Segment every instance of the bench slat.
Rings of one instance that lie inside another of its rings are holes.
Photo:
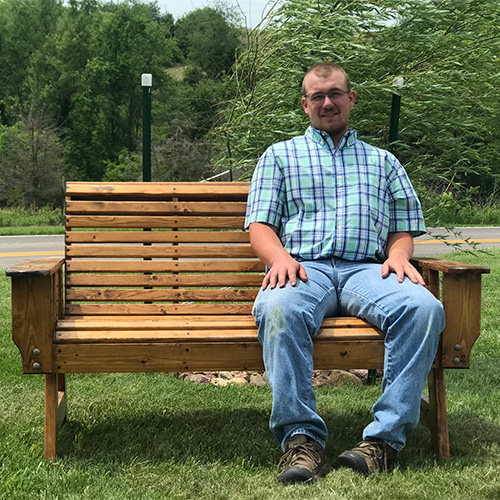
[[[156,197],[162,199],[169,197],[195,197],[199,199],[211,197],[216,197],[239,198],[246,200],[248,193],[248,183],[244,182],[225,182],[210,183],[188,182],[179,183],[159,182],[150,183],[138,182],[133,182],[106,184],[87,182],[69,182],[66,188],[66,195],[79,197],[83,195],[88,197],[95,196],[105,197],[128,196],[134,199],[141,197]]]
[[[54,370],[59,373],[165,372],[233,370],[263,370],[262,350],[259,342],[221,342],[135,343],[123,343],[55,344],[53,348]],[[329,342],[322,342],[321,349],[316,349],[313,356],[315,369],[382,368],[384,356],[384,340],[357,340],[352,342],[341,341]]]
[[[66,235],[66,243],[70,244],[73,243],[199,243],[249,243],[249,233],[241,231],[174,231],[170,230],[158,231],[123,231],[119,230],[109,231],[69,231]]]
[[[249,245],[222,245],[200,246],[191,245],[183,246],[146,246],[138,245],[134,246],[126,245],[109,245],[105,246],[101,245],[72,245],[66,247],[66,254],[68,258],[75,258],[79,257],[90,258],[101,258],[105,257],[110,258],[220,258],[228,259],[241,258],[250,258],[255,257],[255,254]]]
[[[66,263],[66,272],[128,272],[151,273],[160,272],[197,273],[252,272],[263,272],[265,267],[259,260],[225,261],[133,261],[107,261],[103,260],[99,261],[81,260],[74,261],[68,260]]]
[[[212,228],[217,229],[225,228],[230,229],[243,229],[244,223],[244,217],[232,216],[223,217],[221,216],[202,217],[192,216],[182,216],[178,217],[172,216],[137,216],[97,215],[93,216],[77,215],[68,215],[66,218],[66,228],[95,228],[99,227],[106,228],[204,228],[208,229]]]
[[[240,274],[234,275],[207,274],[200,278],[200,275],[165,275],[161,274],[139,275],[109,275],[101,274],[97,275],[85,274],[72,274],[66,276],[66,287],[80,286],[119,287],[143,286],[162,287],[199,287],[202,280],[204,287],[215,287],[238,286],[245,287],[260,286],[262,282],[263,276],[254,274]]]
[[[145,315],[157,315],[160,317],[168,317],[171,315],[219,315],[226,314],[230,316],[239,315],[250,315],[254,304],[248,303],[212,303],[160,304],[111,304],[107,303],[95,304],[83,304],[67,304],[65,310],[66,316],[93,315],[111,316],[118,315],[136,316]]]
[[[204,330],[200,329],[182,330],[119,330],[105,331],[94,330],[90,331],[86,330],[57,331],[55,339],[56,343],[124,343],[128,342],[147,343],[159,342],[164,343],[193,342],[227,342],[248,343],[253,342],[258,343],[256,326],[252,329],[212,329]],[[375,331],[365,328],[360,329],[342,328],[329,328],[323,327],[315,339],[315,343],[344,341],[349,342],[365,340],[383,340],[383,336]]]
[[[192,202],[170,201],[78,201],[68,200],[66,203],[66,214],[93,215],[91,214],[138,215],[144,214],[153,215],[173,215],[180,214],[187,215],[191,214],[206,215],[245,215],[246,211],[246,203],[229,201],[219,202]]]
[[[66,295],[67,300],[72,301],[181,301],[253,301],[257,295],[258,291],[254,289],[206,290],[194,290],[184,289],[180,290],[158,289],[68,289]]]
[[[239,317],[223,316],[189,316],[155,317],[144,315],[135,317],[112,316],[108,317],[96,316],[77,316],[57,321],[57,331],[70,330],[88,331],[95,330],[175,330],[180,328],[199,329],[203,330],[212,329],[228,329],[228,324],[232,325],[231,328],[246,329],[255,329],[256,327],[253,316],[249,315]],[[362,319],[350,317],[325,318],[322,326],[326,328],[351,329],[357,331],[364,329],[374,330],[373,326]]]
[[[69,318],[58,321],[57,328],[58,332],[67,331],[126,331],[147,331],[151,330],[162,331],[177,330],[181,328],[188,328],[194,330],[208,330],[213,329],[217,330],[226,329],[229,327],[244,330],[250,329],[255,330],[256,326],[252,317],[247,316],[240,318],[225,320],[224,317],[218,316],[211,319],[211,317],[194,319],[187,316],[181,317],[184,319],[176,318],[168,319],[160,317],[155,318],[150,316],[143,316],[136,318],[129,318],[117,317],[109,318],[95,317],[91,321],[85,318],[75,319]]]

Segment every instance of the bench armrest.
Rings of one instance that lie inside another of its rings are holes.
[[[468,273],[477,274],[490,273],[490,269],[486,267],[467,264],[442,259],[430,258],[417,258],[412,258],[412,263],[417,265],[423,269],[433,270],[445,273]]]
[[[470,361],[470,350],[480,334],[481,304],[481,275],[490,272],[490,268],[459,263],[441,259],[421,258],[423,259],[412,259],[413,264],[420,270],[430,291],[443,302],[446,318],[446,326],[442,333],[441,346],[441,367],[446,368],[468,368]]]
[[[64,259],[58,258],[34,259],[26,260],[8,269],[5,273],[12,278],[12,337],[22,356],[24,373],[52,373],[52,348],[55,326],[63,311],[62,272]]]
[[[30,275],[35,276],[47,276],[56,273],[61,269],[65,259],[58,257],[51,257],[53,258],[33,259],[26,259],[6,270],[6,275],[11,277],[26,276]]]

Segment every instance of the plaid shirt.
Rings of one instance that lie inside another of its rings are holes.
[[[357,139],[356,132],[351,129],[345,134],[336,149],[328,133],[317,130],[310,126],[305,135],[272,145],[262,156],[254,172],[249,194],[245,224],[247,228],[253,222],[267,223],[278,228],[281,242],[290,255],[299,261],[322,259],[334,256],[352,261],[370,259],[383,261],[389,232],[408,232],[415,236],[425,233],[425,225],[419,201],[403,167],[390,152],[377,148]]]

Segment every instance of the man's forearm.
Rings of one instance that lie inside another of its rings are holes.
[[[414,249],[414,243],[413,238],[410,233],[406,232],[389,233],[386,252],[388,258],[393,256],[397,254],[404,257],[409,261],[413,255]]]
[[[287,251],[284,248],[277,234],[277,229],[270,225],[262,223],[251,223],[249,229],[251,246],[261,261],[270,268],[277,258],[286,258],[287,256],[291,258]]]

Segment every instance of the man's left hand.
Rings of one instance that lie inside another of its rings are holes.
[[[406,257],[394,255],[388,258],[382,265],[382,278],[387,278],[392,271],[397,274],[398,282],[402,283],[404,281],[404,277],[407,276],[413,283],[417,284],[426,285],[424,279],[414,266],[409,261]]]
[[[414,245],[412,236],[406,232],[396,232],[394,233],[389,233],[386,253],[387,252],[388,257],[382,266],[382,278],[387,278],[391,272],[396,273],[399,282],[402,283],[406,275],[414,283],[426,286],[424,279],[414,266],[410,263],[410,259],[413,253]]]

